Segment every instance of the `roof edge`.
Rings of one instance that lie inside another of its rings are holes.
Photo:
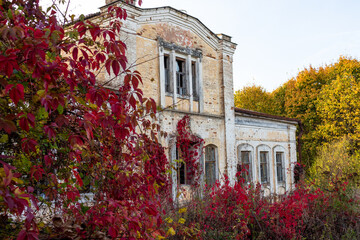
[[[241,113],[255,116],[272,119],[277,120],[281,120],[286,121],[295,122],[300,125],[301,124],[301,120],[294,118],[285,117],[281,116],[275,115],[259,112],[254,111],[235,107],[234,109],[235,113]]]
[[[101,9],[120,2],[128,6],[133,8],[138,11],[147,11],[155,9],[169,9],[175,11],[184,15],[188,17],[192,18],[197,21],[207,30],[219,41],[224,40],[229,42],[235,45],[235,46],[239,45],[237,43],[230,41],[229,41],[218,36],[218,35],[220,35],[215,33],[211,30],[200,20],[196,17],[177,9],[170,6],[165,6],[149,8],[143,8],[130,4],[127,3],[123,0],[116,0],[112,2],[105,5],[99,8]],[[230,36],[223,33],[219,34],[222,35],[225,35],[230,37],[231,38]]]

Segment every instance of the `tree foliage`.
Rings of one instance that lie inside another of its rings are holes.
[[[317,68],[311,66],[299,72],[297,76],[291,79],[281,86],[270,93],[265,94],[261,87],[256,87],[257,91],[261,90],[262,96],[271,96],[268,98],[264,97],[260,97],[258,92],[245,91],[245,89],[241,91],[242,97],[239,101],[243,101],[243,104],[237,102],[237,106],[273,114],[300,119],[303,125],[302,146],[302,152],[303,162],[308,168],[312,165],[319,149],[323,144],[338,140],[345,136],[349,139],[350,143],[349,152],[353,153],[359,150],[359,133],[360,127],[359,116],[359,99],[360,61],[351,58],[341,57],[337,62]],[[238,91],[235,95],[235,100],[240,95]],[[273,106],[270,110],[268,106]]]
[[[341,138],[343,139],[333,141],[325,144],[319,149],[319,153],[315,159],[314,163],[309,170],[311,179],[316,185],[320,186],[329,190],[333,190],[338,187],[344,182],[349,182],[358,186],[359,182],[359,175],[358,175],[360,168],[359,154],[350,155],[349,151],[350,145],[350,140],[346,137]]]
[[[2,0],[0,6],[0,151],[0,175],[2,179],[0,185],[0,230],[8,237],[18,235],[18,239],[36,239],[41,234],[47,234],[49,238],[66,238],[69,231],[65,226],[70,220],[74,228],[72,237],[89,238],[99,238],[99,234],[105,234],[113,238],[150,238],[163,233],[156,231],[162,221],[159,211],[159,193],[168,189],[167,161],[163,147],[158,143],[159,127],[155,122],[156,104],[152,99],[144,98],[140,86],[142,79],[138,72],[132,72],[127,69],[126,46],[119,38],[122,23],[127,17],[126,10],[116,7],[110,7],[103,17],[111,20],[107,25],[82,19],[65,31],[56,18],[56,11],[52,7],[45,13],[39,6],[39,1],[11,0]],[[109,75],[124,76],[123,84],[115,91],[105,88],[98,78],[104,68]],[[49,213],[57,213],[61,217],[52,219],[56,231],[49,231],[43,218],[36,219],[42,211]],[[90,204],[80,201],[88,191],[94,193]],[[17,225],[10,225],[11,221]]]
[[[273,113],[272,104],[272,99],[270,93],[266,92],[266,90],[260,86],[254,85],[250,85],[252,86],[245,86],[243,89],[236,91],[234,97],[235,107],[267,113]]]

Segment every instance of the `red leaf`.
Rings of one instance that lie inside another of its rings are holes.
[[[29,123],[32,127],[35,127],[35,117],[32,113],[28,113],[27,116]]]
[[[45,165],[47,166],[51,166],[53,161],[52,157],[48,155],[45,155],[44,157]]]
[[[120,70],[120,66],[118,62],[119,61],[114,60],[112,62],[112,68],[115,75],[118,76]]]
[[[88,121],[87,120],[84,124],[84,127],[86,131],[87,137],[89,140],[93,139],[93,132],[92,128],[93,128],[92,124]]]
[[[54,141],[56,137],[56,133],[55,131],[51,126],[45,125],[44,128],[45,133],[47,134],[49,139],[54,139]]]
[[[13,121],[1,118],[0,119],[0,130],[3,129],[4,129],[7,134],[11,134],[9,133],[14,132],[17,130],[15,123]]]
[[[125,86],[128,85],[131,79],[131,75],[129,74],[127,74],[124,78],[124,84]]]
[[[131,106],[135,109],[136,107],[136,101],[133,95],[131,95],[129,99],[129,102]]]
[[[113,60],[108,59],[105,64],[106,69],[108,74],[110,75],[111,73],[111,61]]]
[[[135,76],[132,77],[132,82],[134,89],[137,89],[139,84],[139,81],[137,77]]]
[[[81,188],[83,186],[83,182],[79,174],[76,170],[73,170],[73,173],[75,177],[76,178],[79,185]]]
[[[22,240],[26,239],[27,234],[25,230],[22,230],[19,234],[17,238],[17,240]]]
[[[78,56],[78,49],[76,46],[73,50],[72,55],[74,60],[76,61]]]
[[[116,238],[118,234],[116,229],[111,226],[111,228],[110,226],[108,232],[109,234],[112,238]]]
[[[20,99],[23,100],[24,100],[24,88],[22,84],[17,84],[15,88],[14,86],[10,91],[9,95],[13,102],[17,105]]]
[[[24,138],[20,141],[22,142],[21,145],[24,152],[28,154],[30,153],[30,151],[36,152],[36,147],[37,143],[36,140],[32,139]]]
[[[19,121],[19,126],[24,130],[28,132],[29,131],[29,127],[28,120],[26,117],[22,117]]]
[[[80,49],[84,58],[88,61],[89,59],[87,52],[82,49]]]
[[[31,177],[32,179],[33,177],[38,181],[42,178],[45,173],[45,172],[42,167],[43,166],[38,165],[34,165],[34,167],[33,165],[30,171]]]

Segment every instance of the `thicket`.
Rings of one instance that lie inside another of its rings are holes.
[[[291,192],[283,196],[274,196],[264,197],[260,185],[256,186],[244,184],[240,181],[231,186],[225,176],[225,181],[223,185],[218,184],[204,192],[203,198],[195,198],[191,201],[183,203],[182,207],[166,211],[166,217],[163,225],[172,230],[172,236],[168,239],[219,239],[312,239],[360,239],[360,225],[359,198],[353,190],[343,183],[333,186],[331,191],[322,189],[314,185],[301,183]]]

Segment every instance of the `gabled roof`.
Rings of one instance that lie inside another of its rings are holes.
[[[100,8],[103,11],[107,7],[119,3],[123,4],[129,10],[131,9],[133,13],[138,16],[138,21],[142,23],[160,22],[164,20],[160,17],[167,18],[169,22],[174,23],[180,25],[180,23],[190,29],[195,33],[201,36],[206,43],[207,41],[209,45],[217,48],[219,43],[223,41],[229,45],[236,47],[236,43],[231,42],[231,37],[225,34],[216,34],[213,32],[204,24],[197,18],[190,15],[184,12],[169,6],[158,7],[154,8],[142,8],[126,3],[122,0],[117,0],[105,5]]]

